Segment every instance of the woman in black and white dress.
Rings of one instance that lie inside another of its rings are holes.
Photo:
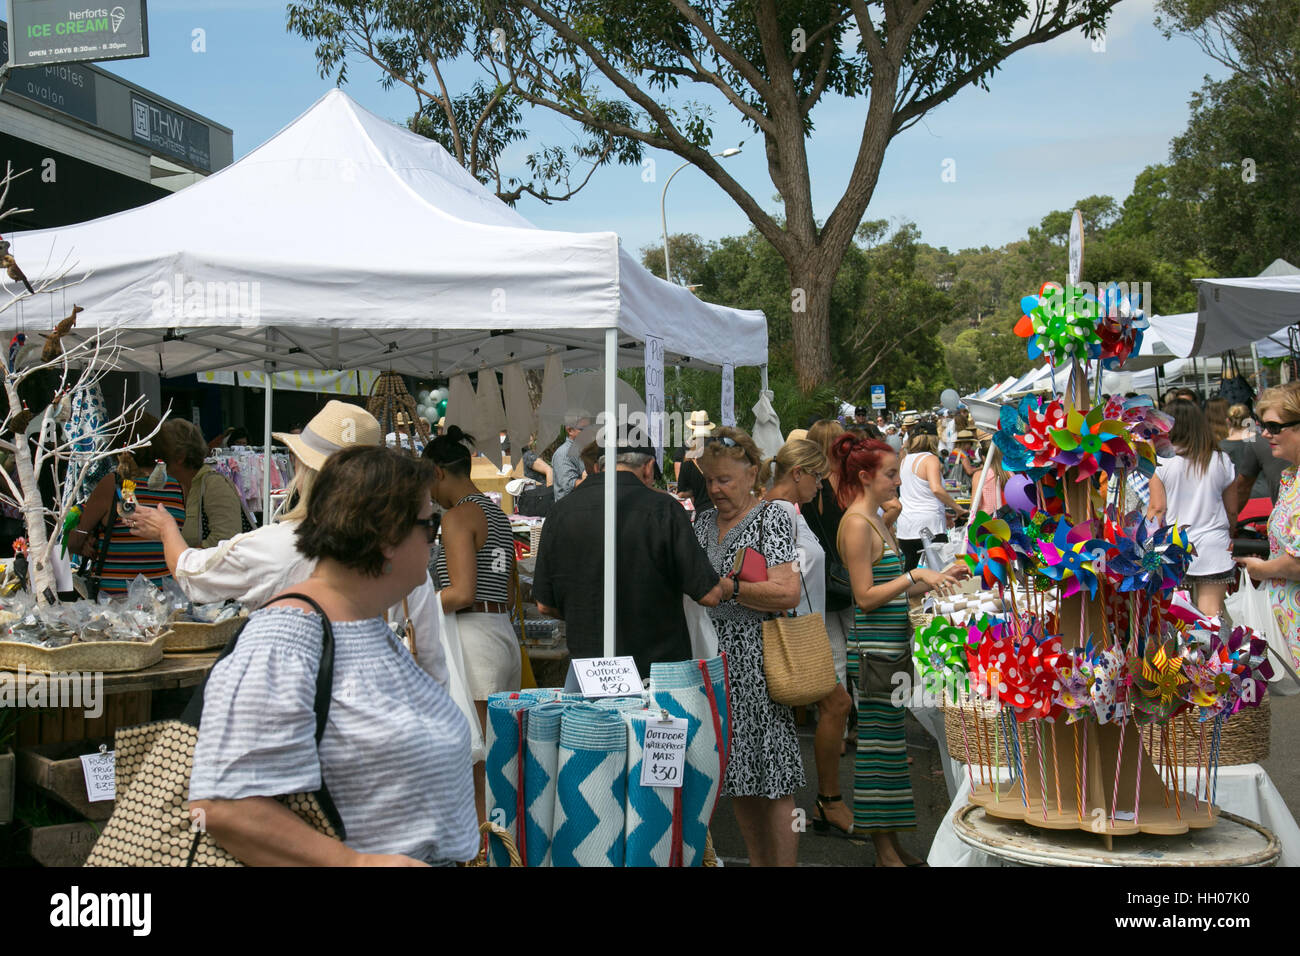
[[[707,440],[699,461],[714,508],[701,514],[694,523],[697,537],[719,575],[730,576],[737,556],[747,547],[761,553],[767,566],[767,581],[745,583],[733,576],[722,603],[708,611],[718,635],[719,650],[727,654],[730,685],[729,707],[732,748],[722,791],[730,796],[753,866],[792,866],[796,863],[798,835],[791,826],[795,792],[806,784],[792,709],[771,699],[763,670],[762,621],[796,606],[800,598],[800,582],[793,565],[796,556],[794,526],[781,508],[760,503],[758,478],[761,455],[753,440],[742,430],[723,427]]]

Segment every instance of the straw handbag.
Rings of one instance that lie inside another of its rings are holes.
[[[192,816],[187,806],[193,759],[203,707],[205,683],[197,690],[180,718],[153,722],[119,730],[116,735],[116,804],[85,866],[241,866],[241,862],[218,844]],[[341,841],[345,836],[343,825],[323,783],[319,791],[276,798],[317,831]],[[321,615],[323,626],[322,654],[315,692],[316,742],[318,747],[327,722],[333,682],[334,638],[329,618],[314,600],[302,594],[284,594],[280,598],[296,598],[307,602]],[[233,651],[238,639],[237,632],[218,659],[218,663]]]
[[[838,683],[828,633],[821,613],[814,612],[800,616],[781,616],[765,621],[762,627],[764,671],[770,697],[778,703],[793,706],[803,706],[824,699]],[[800,570],[803,593],[807,597],[806,583]]]

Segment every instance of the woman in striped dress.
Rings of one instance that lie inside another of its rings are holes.
[[[896,672],[912,673],[908,598],[950,586],[963,576],[961,570],[936,571],[923,568],[905,572],[898,543],[879,517],[883,505],[895,496],[899,481],[899,458],[887,444],[846,434],[836,441],[835,450],[839,465],[838,499],[846,511],[840,525],[838,549],[850,575],[856,607],[854,623],[848,642],[849,677],[859,681],[860,700],[854,782],[854,831],[871,831],[879,866],[920,866],[924,862],[900,849],[896,832],[915,828],[916,820],[907,762],[903,705],[892,703]]]
[[[486,728],[487,700],[492,693],[520,690],[522,664],[521,649],[509,614],[510,592],[515,566],[514,540],[509,520],[499,506],[479,490],[471,478],[471,437],[454,424],[424,448],[423,457],[433,463],[435,479],[431,492],[437,504],[446,510],[441,521],[442,549],[436,564],[436,581],[443,612],[456,615],[468,691],[475,704],[480,725]],[[484,763],[474,763],[475,798],[480,822],[486,820]]]

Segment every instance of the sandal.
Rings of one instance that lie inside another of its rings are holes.
[[[818,833],[832,833],[838,836],[851,836],[854,828],[852,822],[846,830],[827,819],[825,811],[828,804],[844,801],[842,795],[828,796],[818,793],[815,804],[817,815],[812,821],[814,831]]]

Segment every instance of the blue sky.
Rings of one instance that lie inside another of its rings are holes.
[[[1126,197],[1139,170],[1167,157],[1169,140],[1186,126],[1188,98],[1206,76],[1224,72],[1187,38],[1164,39],[1153,25],[1153,0],[1123,0],[1113,15],[1103,52],[1077,33],[1017,54],[990,81],[990,92],[968,88],[891,144],[867,218],[916,221],[926,242],[951,249],[1000,244],[1019,238],[1046,213],[1093,193]],[[104,67],[234,129],[236,158],[273,135],[333,85],[318,76],[310,45],[285,31],[285,4],[268,0],[149,0],[151,57]],[[643,182],[641,167],[602,168],[576,200],[549,206],[525,197],[519,210],[540,227],[580,231],[615,230],[631,250],[660,241],[659,199],[662,183],[681,160],[656,152],[656,182]],[[810,149],[815,204],[820,217],[828,214],[846,182],[860,133],[864,101],[828,100],[813,114],[818,126]],[[749,223],[732,201],[702,173],[687,169],[674,179],[668,198],[668,221],[671,232],[694,232],[710,240],[746,231]],[[743,154],[725,161],[731,173],[769,209],[776,209],[759,139],[725,106],[718,110],[714,145],[719,149],[745,139]],[[414,109],[413,93],[381,90],[375,67],[357,62],[345,89],[367,108],[401,123]],[[551,142],[573,135],[552,117],[539,117],[534,127]],[[206,53],[191,51],[194,29],[205,30]],[[956,181],[945,183],[941,175],[949,159]],[[521,171],[524,147],[509,157]],[[457,73],[461,79],[476,75],[469,64]]]

